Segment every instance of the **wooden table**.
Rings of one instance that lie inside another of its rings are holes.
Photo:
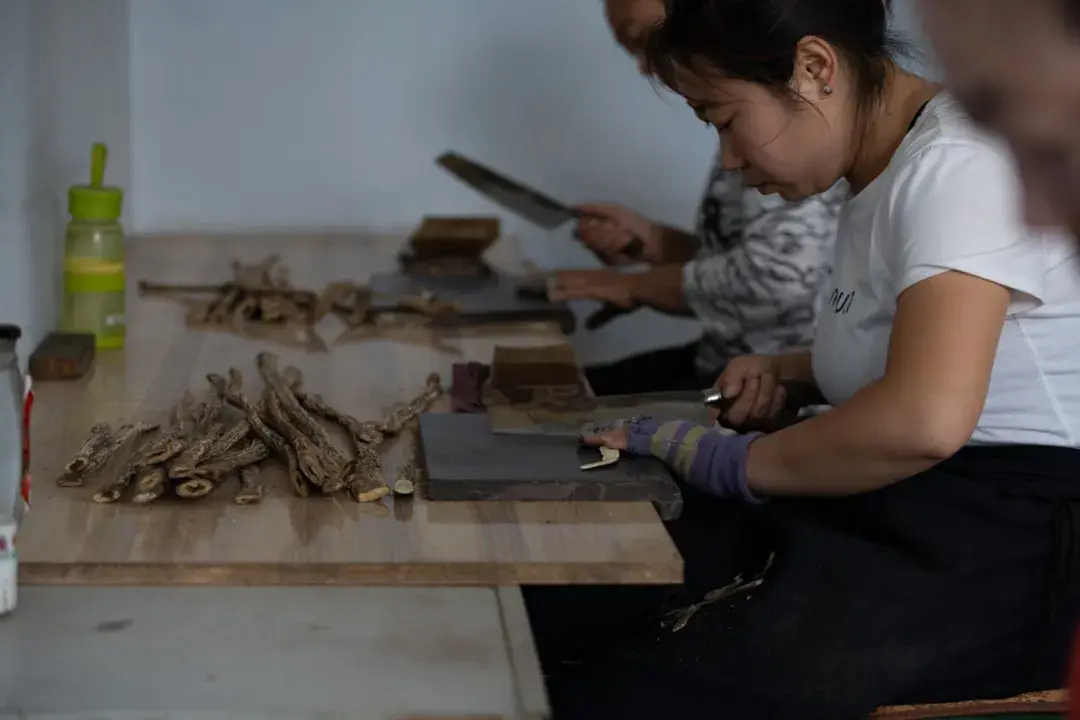
[[[278,481],[275,494],[254,507],[236,506],[218,492],[199,502],[162,502],[141,508],[125,504],[99,505],[88,501],[93,491],[56,488],[54,480],[95,422],[120,423],[134,419],[161,420],[187,387],[199,392],[208,387],[204,375],[236,366],[256,388],[262,387],[254,366],[255,353],[269,348],[304,371],[308,386],[361,420],[378,419],[391,404],[419,392],[429,371],[439,371],[448,385],[452,363],[467,360],[488,361],[495,344],[541,345],[562,339],[554,327],[542,324],[434,336],[431,331],[403,330],[395,338],[347,343],[317,354],[220,333],[184,331],[181,306],[165,298],[137,298],[130,292],[127,345],[123,353],[101,353],[92,376],[74,384],[52,383],[37,386],[33,428],[34,505],[20,540],[20,572],[27,583],[161,584],[389,584],[672,583],[681,581],[682,561],[649,503],[429,503],[422,498],[361,505],[345,497],[298,499]],[[318,289],[333,279],[359,279],[392,266],[400,238],[329,237],[183,238],[141,239],[131,243],[128,262],[129,283],[139,279],[182,282],[225,281],[231,257],[254,261],[279,253],[296,286]],[[392,479],[399,464],[413,457],[416,439],[408,433],[385,455],[384,470]],[[503,267],[515,261],[513,243],[504,241],[493,249],[494,261]],[[319,330],[329,341],[342,330],[329,318]]]
[[[321,355],[222,333],[185,331],[182,308],[172,300],[139,298],[129,291],[127,344],[123,352],[100,354],[92,376],[73,384],[54,383],[37,386],[33,425],[33,505],[19,537],[20,573],[23,585],[97,585],[55,597],[48,588],[29,588],[23,599],[66,597],[72,613],[86,612],[79,603],[93,602],[92,620],[108,615],[108,604],[117,601],[99,586],[294,586],[355,586],[344,604],[401,603],[404,618],[424,607],[432,588],[398,600],[374,586],[446,585],[443,602],[463,613],[455,621],[468,622],[469,586],[485,586],[488,622],[498,614],[506,659],[516,654],[514,711],[503,710],[493,695],[488,713],[498,717],[543,715],[543,693],[517,585],[536,583],[680,583],[683,562],[649,503],[431,503],[420,496],[359,505],[346,496],[297,498],[278,477],[273,494],[254,506],[234,506],[226,492],[193,502],[163,501],[144,507],[92,504],[93,489],[58,489],[54,481],[93,423],[162,419],[185,389],[202,390],[207,372],[223,373],[233,364],[260,388],[253,361],[257,351],[270,350],[304,371],[309,387],[360,419],[379,419],[387,407],[421,390],[427,372],[438,371],[449,384],[451,364],[467,360],[489,361],[494,345],[543,345],[562,339],[555,327],[543,324],[437,334],[429,330],[400,330],[385,337],[343,344]],[[318,290],[331,280],[358,279],[391,268],[402,238],[337,235],[156,238],[132,240],[128,257],[129,290],[138,279],[185,283],[225,281],[232,257],[253,263],[271,253],[280,255],[295,285]],[[400,464],[413,459],[416,438],[407,434],[384,455],[384,471],[392,478]],[[488,259],[503,270],[521,266],[515,245],[504,240],[493,248]],[[205,626],[190,641],[211,648],[218,639]],[[329,318],[318,330],[329,342],[344,329]],[[135,658],[151,641],[126,632]],[[194,595],[207,608],[221,603],[222,594]],[[259,603],[280,602],[284,596],[264,587]],[[46,623],[38,613],[15,623]],[[250,709],[270,710],[275,704],[254,702]],[[443,661],[432,653],[428,668],[437,668]],[[149,710],[116,706],[93,710]],[[353,623],[366,622],[359,609]],[[408,698],[408,686],[395,691]],[[478,706],[466,715],[483,714]]]

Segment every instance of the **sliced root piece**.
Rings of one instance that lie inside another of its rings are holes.
[[[351,475],[348,489],[351,496],[358,502],[372,502],[385,496],[391,491],[382,478],[380,459],[376,451],[366,445],[358,446],[357,458],[351,464]]]
[[[123,425],[109,438],[108,442],[99,448],[91,457],[90,461],[77,476],[63,475],[57,484],[65,487],[76,486],[81,486],[85,480],[91,477],[102,468],[117,451],[143,433],[150,432],[158,429],[160,425],[139,422]]]

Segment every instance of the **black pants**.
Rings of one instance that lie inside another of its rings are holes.
[[[596,395],[620,395],[679,390],[703,389],[712,385],[716,377],[702,378],[695,367],[699,342],[695,342],[688,345],[659,349],[632,356],[613,363],[588,366],[584,370],[587,379]]]
[[[1080,610],[1080,579],[1077,568],[1080,521],[1080,450],[1026,446],[968,448],[931,470],[877,492],[841,499],[775,500],[757,509],[689,494],[684,516],[668,527],[687,564],[686,585],[680,588],[526,588],[526,599],[557,720],[585,718],[699,718],[837,720],[861,718],[882,704],[941,702],[1002,696],[1063,686],[1070,639]],[[777,557],[762,587],[743,600],[705,607],[678,633],[660,626],[662,612],[696,601],[706,590],[724,585],[736,570],[754,571],[771,551]]]

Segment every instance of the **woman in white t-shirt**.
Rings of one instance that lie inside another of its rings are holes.
[[[534,611],[556,717],[666,717],[857,718],[884,704],[968,700],[1059,687],[1080,600],[1080,277],[1068,240],[1028,233],[1020,215],[1019,188],[1007,151],[977,130],[939,86],[900,70],[890,58],[886,9],[880,0],[669,0],[667,19],[652,34],[648,53],[650,70],[720,132],[726,168],[741,171],[748,184],[795,201],[848,181],[852,195],[841,211],[834,266],[812,353],[736,358],[717,381],[734,403],[725,419],[734,426],[778,415],[785,402],[783,381],[814,383],[833,409],[769,435],[734,435],[686,422],[661,423],[642,417],[583,429],[583,439],[665,461],[687,488],[686,516],[671,527],[687,562],[687,587],[674,606],[687,606],[738,573],[761,571],[743,562],[747,555],[774,557],[762,580],[732,604],[704,605],[679,632],[663,629],[633,591],[606,597],[602,615],[624,623],[616,641],[596,642],[575,656],[544,637],[542,602]]]

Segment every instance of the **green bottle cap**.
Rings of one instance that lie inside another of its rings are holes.
[[[95,143],[92,148],[90,185],[71,186],[68,191],[68,211],[72,218],[82,220],[115,220],[122,215],[123,191],[119,188],[105,186],[103,182],[107,156],[107,147],[102,143]]]

